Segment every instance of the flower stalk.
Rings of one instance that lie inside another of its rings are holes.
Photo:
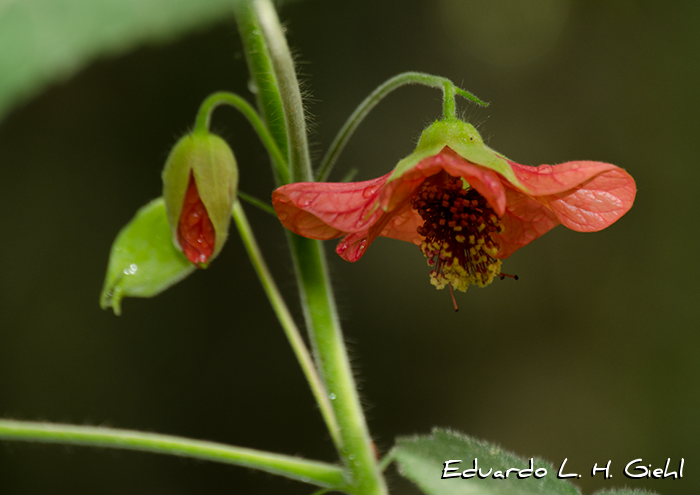
[[[360,104],[350,116],[340,130],[323,158],[316,177],[316,181],[326,181],[340,154],[358,126],[375,106],[390,93],[403,86],[416,84],[443,90],[444,97],[443,112],[445,119],[455,119],[456,110],[455,93],[482,106],[488,106],[488,104],[469,92],[455,86],[449,79],[419,72],[405,72],[391,78],[380,85],[364,100]]]
[[[340,431],[328,394],[295,322],[279,291],[265,262],[242,206],[238,200],[233,205],[233,218],[255,270],[271,304],[300,364],[314,395],[333,440],[337,447],[341,446]]]
[[[261,119],[259,115],[256,111],[246,100],[235,94],[228,92],[216,92],[208,97],[201,105],[198,112],[195,123],[195,133],[208,132],[213,111],[218,107],[225,104],[233,107],[240,111],[247,119],[257,133],[271,158],[273,166],[273,170],[281,183],[287,183],[289,180],[289,173],[285,156],[281,152],[273,136]]]

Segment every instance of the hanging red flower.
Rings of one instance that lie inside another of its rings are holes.
[[[615,165],[593,161],[574,161],[556,165],[526,166],[511,161],[487,147],[473,126],[460,121],[444,121],[435,123],[425,131],[414,153],[399,163],[394,171],[377,179],[352,183],[293,183],[278,188],[272,195],[273,205],[283,225],[300,236],[323,240],[342,237],[336,250],[341,257],[352,262],[359,260],[373,241],[380,236],[407,241],[418,245],[432,267],[431,281],[439,290],[449,285],[464,292],[469,285],[486,286],[500,273],[501,261],[559,224],[580,232],[598,231],[612,224],[631,208],[636,194],[635,182],[629,174]]]

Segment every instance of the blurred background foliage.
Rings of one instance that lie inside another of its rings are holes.
[[[558,228],[504,262],[504,271],[521,276],[458,295],[460,313],[453,313],[448,293],[430,287],[426,262],[414,245],[380,239],[358,264],[347,264],[333,254],[334,242],[327,243],[334,284],[370,426],[380,451],[386,452],[397,435],[428,432],[433,425],[450,427],[528,457],[536,454],[584,475],[578,482],[584,492],[626,485],[670,495],[700,491],[697,463],[700,453],[699,351],[697,190],[700,172],[694,152],[700,109],[698,64],[700,3],[680,0],[667,9],[650,0],[489,0],[402,0],[338,2],[307,0],[282,5],[281,13],[305,83],[314,152],[318,160],[352,109],[379,83],[401,71],[416,70],[446,76],[493,104],[485,110],[461,103],[465,118],[477,125],[491,147],[519,162],[533,165],[579,159],[605,160],[626,168],[638,181],[637,203],[628,215],[603,233],[582,234]],[[193,123],[198,104],[213,90],[231,90],[252,97],[234,20],[225,17],[209,30],[93,63],[85,70],[16,108],[0,124],[0,197],[3,273],[0,279],[0,413],[4,417],[120,427],[181,435],[330,460],[335,457],[315,404],[234,232],[216,263],[152,300],[126,299],[121,318],[97,307],[111,242],[139,207],[160,194],[160,171],[170,147]],[[239,468],[140,453],[4,442],[0,447],[0,494],[68,494],[311,493],[312,487]],[[412,86],[395,92],[370,115],[342,156],[333,179],[358,166],[358,180],[382,175],[411,150],[424,126],[440,115],[440,93]],[[240,114],[217,110],[213,127],[234,147],[241,169],[241,189],[267,199],[273,184],[265,151]],[[246,206],[272,268],[290,301],[296,297],[291,265],[278,220]],[[685,457],[685,477],[680,480],[629,480],[623,476],[624,464],[636,458],[660,468],[670,456],[673,465]],[[613,479],[590,478],[591,466],[612,460]],[[395,493],[417,493],[390,468]]]

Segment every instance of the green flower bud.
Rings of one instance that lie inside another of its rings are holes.
[[[116,315],[121,314],[121,299],[126,296],[135,297],[151,297],[161,292],[193,272],[195,267],[186,258],[172,243],[170,230],[166,216],[163,198],[157,198],[137,211],[135,216],[120,232],[112,245],[107,273],[100,302],[102,309],[112,307]]]
[[[227,237],[231,216],[231,212],[237,189],[238,173],[234,156],[228,144],[218,136],[201,131],[197,131],[180,139],[171,152],[162,174],[163,182],[163,194],[168,222],[172,235],[173,244],[184,252],[189,261],[201,267],[206,267],[209,261],[218,255]]]

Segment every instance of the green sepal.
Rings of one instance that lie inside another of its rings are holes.
[[[189,182],[190,172],[193,173],[199,195],[206,209],[215,231],[215,248],[209,261],[216,257],[221,250],[226,240],[230,223],[232,206],[236,196],[238,181],[238,171],[234,155],[226,141],[215,135],[204,131],[196,131],[181,138],[172,149],[162,173],[163,185],[163,193],[168,223],[170,227],[173,242],[177,248],[181,249],[177,234],[183,203]]]
[[[121,298],[126,297],[151,297],[161,292],[186,277],[196,268],[172,243],[170,229],[168,225],[163,198],[158,198],[139,209],[134,217],[119,233],[112,246],[105,280],[100,302],[102,309],[112,307],[116,315],[121,315]]]
[[[449,120],[437,121],[424,130],[416,148],[413,153],[399,162],[388,181],[396,180],[424,159],[439,154],[446,145],[460,156],[471,163],[493,170],[501,175],[513,185],[527,193],[527,189],[519,182],[510,165],[503,156],[485,145],[481,136],[471,124],[458,120]]]

